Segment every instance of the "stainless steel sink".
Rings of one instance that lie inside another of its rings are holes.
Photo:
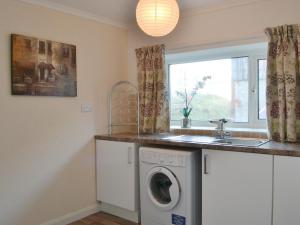
[[[163,139],[168,140],[184,142],[191,143],[210,144],[225,145],[238,146],[257,147],[267,142],[268,142],[268,140],[258,139],[235,138],[218,139],[214,137],[203,136],[189,135],[178,135],[180,136],[175,136],[163,138]]]
[[[163,139],[167,140],[180,141],[184,142],[201,143],[212,143],[212,142],[217,140],[216,138],[212,137],[204,136],[188,135],[178,135],[180,136],[175,136],[163,138]]]
[[[212,142],[215,143],[226,145],[240,146],[257,147],[267,142],[267,140],[252,139],[248,139],[232,138],[228,138],[224,139],[218,139]]]

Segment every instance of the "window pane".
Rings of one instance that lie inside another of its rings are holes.
[[[170,65],[170,71],[169,69],[170,78],[171,100],[171,120],[181,120],[183,117],[181,110],[185,107],[185,97],[187,94],[187,101],[189,104],[193,92],[197,93],[193,98],[190,104],[192,111],[189,117],[194,121],[207,121],[220,118],[228,118],[235,122],[248,122],[248,57],[240,57],[242,58],[225,59]]]
[[[263,120],[267,119],[266,118],[266,63],[267,65],[266,59],[262,59],[258,60],[258,67],[259,85],[259,106],[258,119]]]

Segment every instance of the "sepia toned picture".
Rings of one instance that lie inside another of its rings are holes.
[[[11,37],[12,51],[12,95],[19,95],[44,96],[64,96],[73,97],[77,96],[76,58],[76,46],[52,41],[19,35],[13,33]]]

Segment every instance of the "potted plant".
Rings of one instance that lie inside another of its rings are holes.
[[[190,128],[191,126],[191,119],[189,118],[191,111],[192,113],[192,108],[191,103],[193,99],[200,89],[204,88],[205,85],[207,80],[212,78],[210,77],[212,76],[204,76],[201,81],[197,82],[197,83],[190,93],[188,93],[186,86],[184,90],[185,91],[176,91],[177,96],[181,98],[182,99],[184,103],[184,107],[181,110],[182,116],[183,114],[182,124],[182,128]]]

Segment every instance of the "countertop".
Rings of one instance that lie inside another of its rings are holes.
[[[112,141],[133,142],[143,146],[144,145],[156,145],[168,147],[196,148],[203,149],[221,150],[226,151],[242,152],[263,154],[267,154],[285,156],[289,156],[300,157],[300,143],[282,143],[270,141],[258,147],[236,146],[225,145],[212,143],[194,143],[191,141],[182,141],[166,140],[165,138],[179,135],[171,134],[145,135],[125,134],[115,134],[111,135],[107,134],[97,135],[95,137],[96,140],[108,140]],[[192,135],[186,135],[188,140],[188,136]]]

